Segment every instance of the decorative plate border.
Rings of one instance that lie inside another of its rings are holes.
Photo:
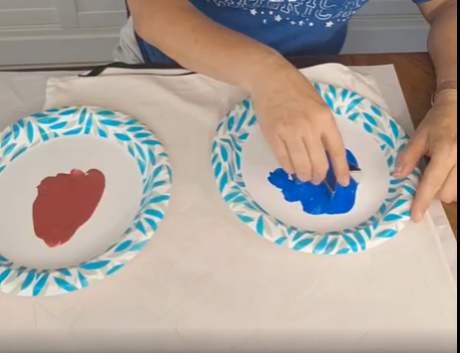
[[[378,214],[353,229],[346,229],[342,232],[319,233],[310,231],[303,231],[285,224],[265,211],[248,193],[242,174],[241,163],[244,144],[258,123],[252,104],[248,99],[244,102],[228,113],[225,119],[219,124],[212,148],[212,165],[220,193],[230,208],[240,219],[261,236],[279,245],[302,252],[325,255],[343,255],[365,251],[395,237],[411,220],[410,213],[412,202],[417,189],[421,174],[419,168],[405,180],[399,180],[392,177],[388,192],[388,197],[383,203]],[[391,174],[395,172],[398,154],[407,146],[409,138],[400,126],[383,110],[371,102],[350,90],[322,84],[314,84],[317,90],[338,118],[346,118],[362,127],[365,131],[372,135],[386,157]]]
[[[137,120],[120,113],[95,107],[67,107],[58,109],[51,109],[43,113],[35,114],[12,125],[0,134],[0,175],[11,163],[36,146],[54,139],[78,135],[92,135],[111,140],[123,147],[137,162],[143,178],[143,193],[140,209],[133,223],[133,227],[127,230],[118,243],[110,247],[103,255],[72,268],[67,268],[50,271],[39,271],[17,266],[1,255],[0,248],[0,293],[5,293],[28,297],[59,295],[83,289],[119,271],[146,246],[158,228],[159,222],[163,219],[170,199],[172,183],[172,175],[168,156],[161,143],[151,131]]]

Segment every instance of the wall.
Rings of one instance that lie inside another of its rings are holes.
[[[418,8],[411,0],[372,0],[355,18],[351,24],[348,39],[344,51],[346,53],[379,53],[418,52],[427,51],[427,39],[429,30],[429,26],[422,17]]]
[[[125,20],[126,14],[123,0],[0,0],[0,65],[60,64],[89,63],[105,62],[111,59],[113,49],[117,42],[119,31]]]
[[[110,61],[112,57],[112,52],[117,42],[119,31],[126,18],[124,0],[0,0],[0,66],[42,65],[64,65],[98,63]],[[345,49],[345,53],[370,53],[426,51],[427,26],[421,17],[415,5],[409,0],[373,0],[355,19],[350,26],[350,34]]]

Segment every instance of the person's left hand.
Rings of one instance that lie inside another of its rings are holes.
[[[457,158],[458,154],[458,136],[457,129],[458,121],[457,94],[446,93],[437,100],[406,149],[401,155],[395,177],[402,179],[407,178],[414,170],[422,157],[427,156],[431,159],[420,184],[412,209],[412,219],[419,223],[428,209],[432,200],[437,198],[446,203],[457,202],[458,188],[457,176],[458,170]]]

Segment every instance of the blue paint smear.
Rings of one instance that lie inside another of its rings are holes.
[[[329,160],[330,167],[327,176],[326,181],[319,185],[315,185],[310,182],[303,183],[295,176],[291,176],[280,168],[271,173],[268,179],[270,183],[281,190],[286,201],[292,203],[301,202],[304,212],[311,215],[340,215],[349,213],[353,208],[356,202],[356,196],[358,189],[358,183],[352,178],[349,186],[343,187],[337,183],[330,159]],[[355,167],[359,167],[358,162],[352,152],[347,150],[347,161]],[[329,188],[328,183],[335,186],[335,193]]]

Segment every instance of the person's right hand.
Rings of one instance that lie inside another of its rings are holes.
[[[261,129],[283,169],[290,174],[295,174],[302,182],[311,181],[315,184],[319,184],[324,181],[330,166],[326,153],[330,155],[337,180],[342,186],[348,186],[350,182],[350,173],[347,162],[345,146],[334,117],[330,109],[309,81],[297,70],[287,62],[261,72],[253,86],[252,94],[258,119]]]

